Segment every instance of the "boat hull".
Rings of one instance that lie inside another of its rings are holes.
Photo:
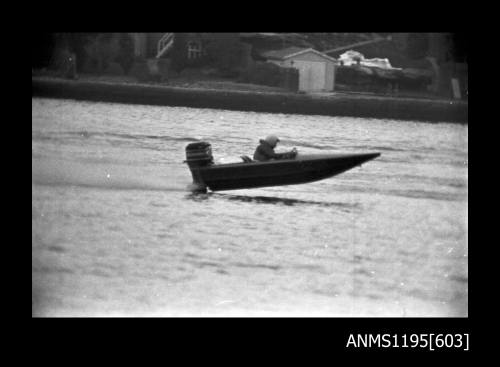
[[[202,189],[207,187],[213,191],[242,189],[299,184],[317,181],[334,176],[360,165],[379,156],[381,153],[367,153],[363,154],[338,154],[316,155],[300,155],[293,159],[274,160],[263,162],[240,163],[213,165],[190,168],[195,182]]]

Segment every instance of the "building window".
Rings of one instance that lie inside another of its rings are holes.
[[[192,41],[187,44],[188,48],[188,59],[195,59],[200,57],[202,53],[201,47],[201,43],[199,42]]]

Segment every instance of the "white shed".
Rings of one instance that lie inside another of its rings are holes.
[[[261,55],[269,61],[283,67],[293,67],[299,70],[299,91],[311,92],[320,91],[333,91],[335,83],[335,67],[338,63],[336,59],[311,48],[305,48],[291,47],[286,49],[267,51]]]

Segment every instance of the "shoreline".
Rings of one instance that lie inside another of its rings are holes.
[[[69,99],[134,104],[207,108],[274,113],[359,117],[368,118],[380,118],[423,121],[428,122],[446,122],[468,124],[468,101],[440,100],[381,96],[377,95],[351,95],[344,93],[332,93],[302,94],[282,92],[229,90],[155,85],[151,84],[105,82],[101,81],[72,80],[32,76],[32,97],[65,98]]]

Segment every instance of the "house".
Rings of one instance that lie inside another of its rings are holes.
[[[174,41],[180,42],[185,51],[185,55],[187,59],[191,60],[200,58],[206,54],[206,45],[215,40],[231,40],[229,39],[239,40],[238,33],[130,33],[134,44],[134,51],[136,56],[141,56],[147,58],[161,58],[169,56],[169,51],[174,47]]]
[[[198,68],[212,64],[217,64],[218,66],[227,70],[233,68],[245,69],[254,62],[251,56],[252,45],[241,42],[239,33],[135,33],[131,34],[134,46],[135,56],[147,59],[148,66],[151,72],[155,73],[158,65],[172,62],[183,67],[191,67]]]
[[[322,91],[333,91],[335,83],[335,65],[339,64],[335,59],[327,55],[312,48],[289,47],[284,49],[267,51],[261,54],[268,62],[271,62],[283,67],[292,67],[299,70],[299,91],[309,92]]]

